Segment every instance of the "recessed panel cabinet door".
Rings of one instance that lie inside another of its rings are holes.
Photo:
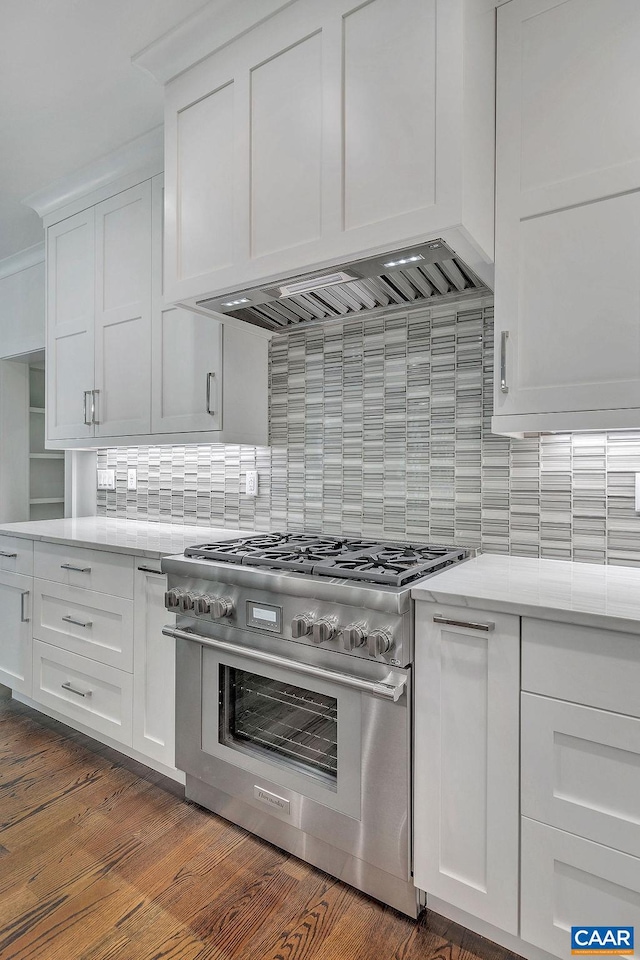
[[[94,275],[95,255],[94,232],[94,209],[89,209],[48,228],[47,235],[47,435],[50,439],[85,438],[93,436],[94,428],[91,422],[92,394],[94,386]]]
[[[222,430],[222,364],[223,334],[222,323],[212,318],[177,308],[158,311],[152,332],[153,374],[152,433],[174,433]]]
[[[165,610],[164,595],[167,585],[166,576],[160,573],[160,561],[136,558],[134,615],[135,619],[134,648],[133,747],[142,753],[172,768],[175,766],[175,640],[162,635],[162,626],[176,619]]]
[[[632,424],[614,417],[594,419],[593,413],[640,408],[640,126],[637,117],[640,98],[640,4],[632,0],[514,0],[498,9],[496,271],[496,378],[494,427],[499,429],[501,417],[521,416],[521,430],[613,427]],[[563,413],[575,416],[536,422],[534,417]]]
[[[151,181],[146,181],[99,204],[96,208],[95,347],[96,436],[121,436],[150,433],[151,376],[149,346],[151,335]]]
[[[0,617],[2,624],[2,631],[0,637],[0,682],[16,692],[31,695],[32,672],[31,661],[32,626],[30,621],[32,605],[33,578],[4,572],[0,576]]]
[[[517,616],[423,602],[416,603],[414,826],[414,881],[420,889],[510,933],[518,934],[519,719],[520,620]]]

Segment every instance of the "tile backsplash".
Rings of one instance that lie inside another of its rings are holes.
[[[492,435],[493,307],[487,300],[398,313],[321,327],[272,340],[270,371],[270,448],[213,445],[105,449],[98,452],[98,467],[116,469],[116,491],[98,491],[98,513],[103,515],[264,530],[309,530],[468,545],[492,552],[606,563],[640,564],[640,516],[634,512],[634,473],[640,470],[640,433],[559,434],[520,441]],[[244,473],[257,469],[261,486],[257,499],[244,496]],[[127,492],[128,467],[137,467],[138,491]]]

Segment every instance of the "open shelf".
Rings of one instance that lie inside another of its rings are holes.
[[[29,513],[31,519],[50,519],[64,516],[64,467],[65,453],[60,451],[53,452],[45,450],[45,377],[43,368],[33,364],[29,370],[29,438],[30,488]]]

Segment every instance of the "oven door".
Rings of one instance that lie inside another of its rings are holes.
[[[243,803],[260,815],[277,819],[407,880],[409,873],[410,720],[410,671],[398,670],[390,674],[386,664],[340,656],[348,673],[323,666],[324,651],[313,649],[305,650],[306,660],[291,662],[276,653],[278,641],[270,637],[260,638],[260,646],[246,647],[174,628],[171,633],[177,638],[176,763],[180,769],[211,787],[231,800],[221,809],[222,799],[216,799],[215,811],[247,826],[247,812],[240,821],[236,817]]]

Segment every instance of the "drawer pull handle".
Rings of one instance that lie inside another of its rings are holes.
[[[144,566],[138,566],[137,569],[141,572],[149,573],[158,575],[162,575],[162,571],[154,569],[150,567],[142,565]]]
[[[29,617],[25,615],[25,600],[30,594],[30,590],[25,590],[27,591],[22,591],[21,596],[21,622],[25,623],[30,621]]]
[[[92,621],[83,621],[76,619],[69,615],[66,615],[61,618],[65,622],[85,628],[90,628],[92,625]]]
[[[91,573],[91,567],[79,567],[71,564],[65,563],[60,565],[62,569],[69,571],[77,572],[82,573]]]
[[[489,632],[493,631],[495,627],[495,623],[491,622],[482,623],[480,622],[472,622],[453,619],[438,616],[434,616],[432,622],[447,625],[472,629],[485,632]]]
[[[13,559],[17,558],[18,554],[16,553],[7,552],[3,551],[0,551],[0,556]]]
[[[76,695],[84,698],[92,696],[92,690],[81,691],[73,687],[68,681],[61,684],[62,688]]]

